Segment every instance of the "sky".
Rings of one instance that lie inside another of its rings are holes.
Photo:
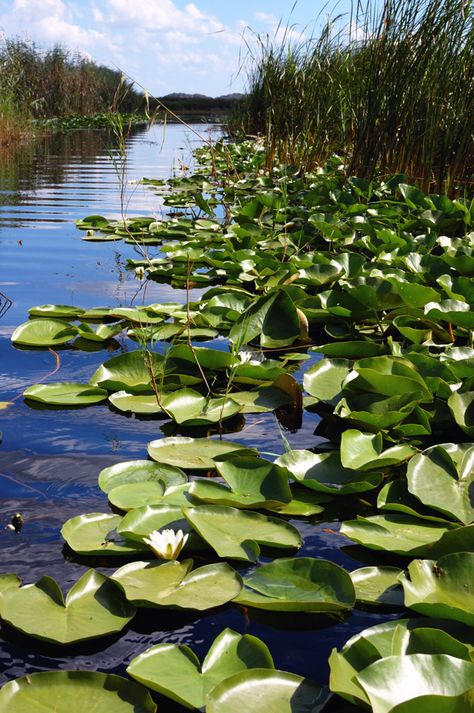
[[[172,92],[200,93],[212,96],[244,91],[246,86],[245,71],[239,71],[248,45],[255,41],[255,34],[274,37],[281,18],[295,36],[310,34],[317,18],[340,13],[344,0],[337,2],[320,0],[210,0],[93,0],[0,0],[0,32],[2,37],[33,40],[39,48],[46,49],[58,44],[102,64],[121,70],[153,95],[162,96]]]

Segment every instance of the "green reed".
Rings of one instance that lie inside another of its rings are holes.
[[[302,36],[295,41],[292,28],[287,27],[282,40],[258,37],[248,44],[248,98],[239,117],[240,126],[246,133],[263,135],[266,141],[268,166],[279,160],[308,171],[334,153],[343,155],[351,173],[364,177],[402,172],[421,184],[424,189],[451,192],[471,190],[474,176],[474,11],[470,0],[387,0],[381,5],[374,0],[355,0],[351,13],[327,21],[318,34],[309,38]]]

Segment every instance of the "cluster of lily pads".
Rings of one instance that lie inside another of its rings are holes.
[[[43,305],[30,309],[30,319],[13,332],[13,345],[23,348],[82,348],[94,341],[99,349],[120,338],[127,351],[104,361],[86,383],[64,382],[33,385],[24,391],[25,400],[49,407],[84,407],[107,401],[115,411],[171,420],[175,435],[150,442],[147,460],[121,463],[101,471],[98,482],[114,511],[78,515],[65,523],[61,534],[75,556],[131,559],[108,577],[90,569],[71,589],[66,599],[51,577],[22,587],[14,574],[0,578],[0,618],[26,634],[62,645],[122,630],[141,607],[204,610],[225,605],[342,618],[356,606],[414,615],[366,629],[330,655],[330,691],[355,705],[381,713],[473,711],[474,665],[473,611],[474,571],[474,346],[473,342],[474,202],[423,193],[399,175],[377,183],[346,176],[337,156],[315,174],[303,176],[287,166],[264,172],[260,147],[247,141],[232,146],[222,142],[198,151],[198,173],[168,182],[145,181],[182,215],[160,221],[145,216],[116,222],[95,215],[78,222],[87,240],[125,240],[143,254],[128,264],[140,277],[181,287],[207,287],[199,301],[89,310],[63,305]],[[225,629],[215,640],[202,664],[188,647],[162,643],[137,656],[127,668],[131,678],[185,706],[228,713],[244,708],[249,711],[303,711],[340,710],[326,688],[292,674],[275,671],[269,650],[260,640]],[[103,696],[103,709],[153,711],[150,694],[123,678],[80,672],[50,672],[7,684],[0,692],[11,710],[28,711],[27,696],[83,695],[85,711],[91,697]],[[332,517],[335,512],[347,539],[388,558],[397,554],[397,565],[363,567],[350,573],[331,561],[297,555],[302,535],[289,519]],[[272,462],[253,449],[221,436],[243,428],[245,414],[274,412],[293,431],[307,412],[317,413],[316,441],[299,450],[287,448]],[[180,533],[174,560],[150,560],[150,545],[166,530]],[[343,519],[349,498],[358,518]],[[272,556],[271,562],[260,564],[261,547]],[[195,343],[220,337],[212,348]],[[195,567],[190,554],[208,563]],[[199,428],[219,436],[201,438]]]

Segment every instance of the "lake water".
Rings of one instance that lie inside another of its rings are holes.
[[[80,513],[108,511],[107,499],[96,484],[100,469],[124,460],[146,458],[146,443],[162,436],[163,421],[128,418],[102,405],[80,410],[30,408],[23,402],[22,391],[33,383],[62,380],[88,381],[93,372],[108,356],[105,350],[87,352],[71,349],[58,350],[59,360],[49,351],[12,348],[10,338],[14,328],[28,318],[28,307],[47,303],[70,304],[84,307],[111,306],[186,300],[184,293],[163,285],[149,284],[144,295],[133,273],[125,270],[125,259],[137,256],[133,247],[120,242],[90,244],[82,240],[84,233],[75,228],[76,219],[95,213],[119,218],[121,210],[120,183],[110,153],[115,141],[105,131],[86,131],[50,137],[4,160],[0,172],[0,288],[14,303],[0,319],[0,400],[14,403],[0,414],[3,441],[0,447],[0,572],[15,572],[28,584],[46,573],[56,578],[65,590],[91,565],[111,575],[104,562],[76,560],[64,551],[59,529],[65,520]],[[261,637],[270,646],[277,668],[305,675],[319,682],[327,682],[327,658],[333,646],[339,646],[356,631],[387,618],[387,614],[370,614],[355,610],[343,623],[307,615],[295,616],[258,612],[245,613],[239,608],[230,606],[198,616],[142,611],[122,634],[65,650],[35,642],[3,626],[0,641],[0,683],[34,671],[73,668],[122,673],[132,658],[155,642],[187,643],[202,657],[210,643],[225,626]],[[200,143],[194,132],[179,125],[136,130],[127,142],[127,181],[124,207],[128,215],[164,215],[168,210],[150,188],[130,183],[142,177],[167,178],[191,162],[191,150]],[[329,558],[351,569],[359,567],[358,548],[340,549],[349,542],[337,534],[337,522],[294,521],[306,539],[300,554]],[[273,414],[248,416],[243,431],[225,437],[278,454],[284,450]],[[302,429],[293,434],[286,434],[293,448],[312,448],[315,444],[315,417],[305,413]],[[22,512],[25,523],[20,535],[5,528],[14,512]],[[217,127],[199,125],[193,128],[205,136]],[[116,354],[136,345],[122,338]],[[176,706],[165,704],[159,710],[182,710]],[[191,299],[198,299],[200,291],[192,291]]]

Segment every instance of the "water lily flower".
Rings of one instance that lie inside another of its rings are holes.
[[[242,364],[246,364],[257,365],[261,363],[264,359],[264,354],[251,351],[247,351],[241,350],[243,351],[239,351],[238,356]]]
[[[141,280],[144,278],[145,272],[144,267],[142,266],[137,266],[135,269],[135,277],[140,280]]]
[[[156,530],[150,533],[148,537],[143,538],[144,542],[148,544],[158,558],[169,560],[173,560],[177,559],[187,540],[189,535],[185,535],[182,530],[175,531],[171,529],[165,529],[160,532]]]

